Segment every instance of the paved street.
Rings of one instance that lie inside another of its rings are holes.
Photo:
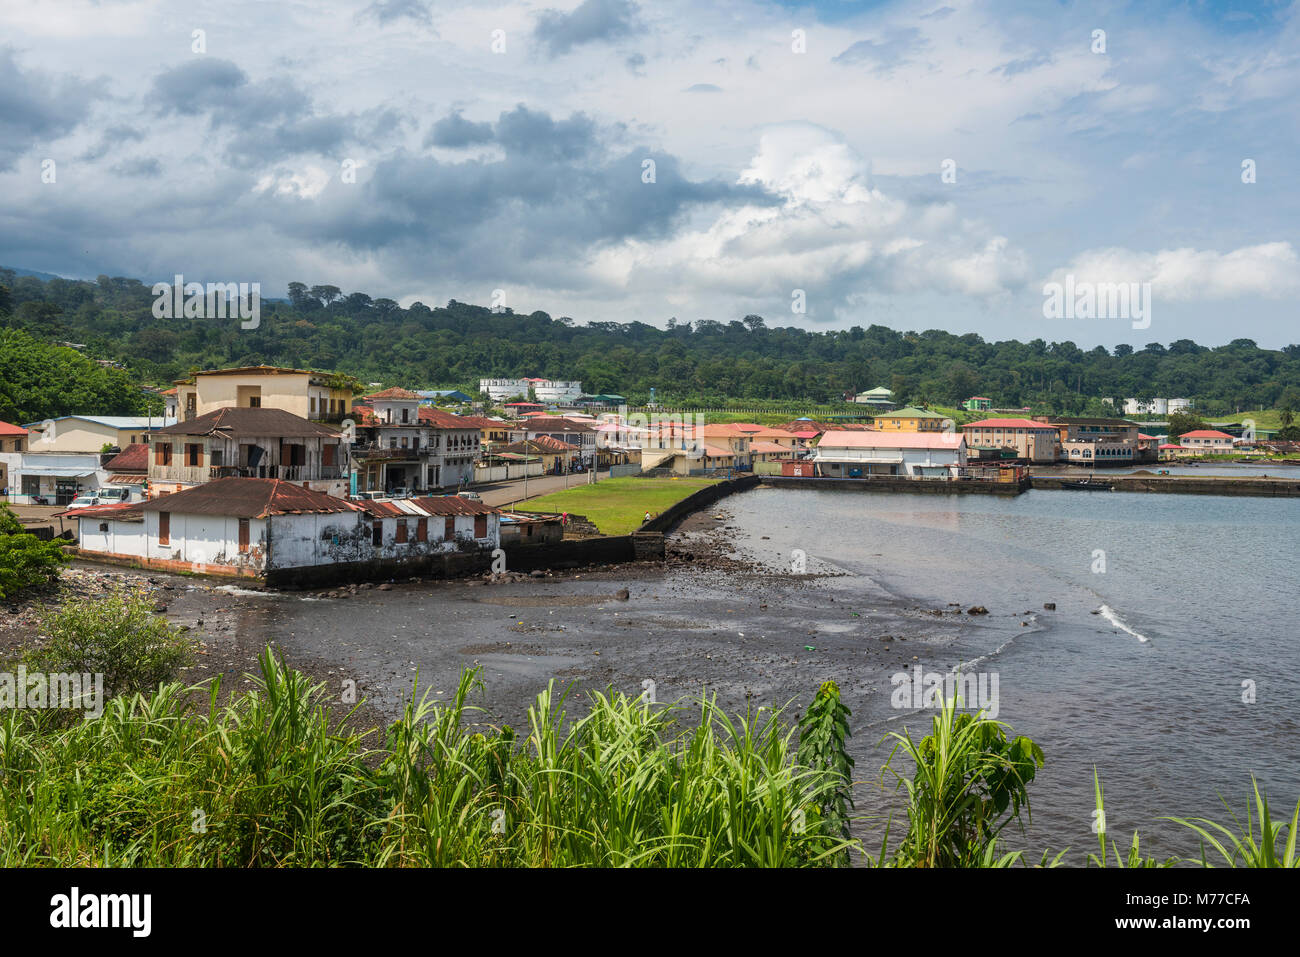
[[[525,484],[523,479],[473,486],[472,490],[479,494],[485,504],[498,507],[521,501],[525,498]],[[565,476],[553,476],[531,477],[527,479],[527,497],[532,498],[562,490],[567,487],[572,488],[586,483],[590,480],[587,472]],[[610,478],[607,470],[598,474],[598,479]]]

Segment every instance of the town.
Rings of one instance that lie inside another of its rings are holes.
[[[1237,426],[1186,431],[1175,442],[1126,418],[1065,417],[993,408],[991,399],[975,395],[961,404],[967,420],[896,402],[884,386],[850,396],[850,411],[824,423],[805,416],[774,427],[744,422],[708,423],[704,415],[628,409],[621,395],[584,393],[578,381],[484,378],[478,399],[457,390],[416,391],[393,386],[358,396],[347,378],[303,369],[257,366],[200,371],[162,392],[161,417],[74,415],[21,426],[0,422],[0,480],[14,506],[50,506],[52,518],[68,521],[78,557],[163,570],[313,583],[414,573],[478,571],[502,545],[542,554],[568,539],[598,536],[603,530],[574,516],[541,510],[530,503],[554,485],[633,477],[731,479],[746,476],[939,483],[958,489],[1024,490],[1029,467],[1142,465],[1251,451],[1268,441]],[[1124,402],[1137,415],[1188,411],[1188,399]],[[1094,477],[1063,484],[1091,488]],[[633,554],[658,554],[643,543]]]

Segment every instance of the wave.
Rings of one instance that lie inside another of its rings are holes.
[[[1123,621],[1115,611],[1106,604],[1102,604],[1098,610],[1099,614],[1114,626],[1119,629],[1138,639],[1139,642],[1144,643],[1149,641],[1148,637],[1136,631]]]
[[[213,590],[225,592],[232,595],[261,597],[265,598],[274,596],[264,591],[245,589],[232,585],[222,585],[217,587]]]

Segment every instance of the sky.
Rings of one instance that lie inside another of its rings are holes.
[[[1300,292],[1300,18],[1293,3],[851,2],[546,0],[536,3],[446,0],[5,0],[0,6],[0,264],[65,275],[260,283],[264,297],[284,296],[291,280],[435,306],[453,299],[587,321],[727,321],[758,313],[773,327],[939,329],[1000,339],[1071,340],[1084,347],[1190,339],[1212,346],[1247,337],[1269,348],[1300,341],[1295,303]],[[1052,311],[1054,290],[1079,307]]]

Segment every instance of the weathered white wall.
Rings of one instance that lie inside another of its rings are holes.
[[[113,554],[128,555],[134,557],[144,557],[146,548],[145,523],[140,521],[107,521],[101,518],[85,517],[77,520],[79,524],[79,546],[84,549]],[[100,524],[107,524],[108,531],[100,531]]]

